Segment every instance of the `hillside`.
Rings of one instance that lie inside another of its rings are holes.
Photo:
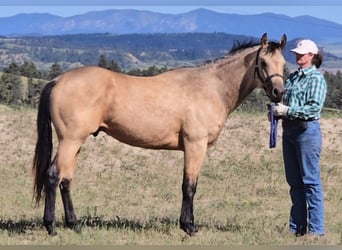
[[[95,65],[100,55],[105,54],[107,58],[116,61],[123,69],[138,68],[145,68],[151,65],[174,67],[190,65],[202,63],[206,60],[213,59],[220,57],[227,53],[236,41],[243,41],[250,40],[250,37],[233,35],[221,33],[214,33],[210,34],[202,33],[162,34],[135,34],[119,35],[105,33],[101,34],[86,34],[55,36],[33,37],[26,37],[0,38],[0,69],[14,61],[19,63],[26,60],[35,62],[42,69],[52,63],[57,62],[63,65],[64,69],[82,65]]]
[[[232,47],[234,43],[242,43],[246,41],[254,40],[259,41],[260,36],[255,37],[229,34],[225,33],[177,33],[133,34],[117,35],[109,33],[86,34],[34,37],[30,36],[22,37],[0,37],[0,69],[6,67],[12,62],[21,63],[25,61],[34,62],[40,69],[45,70],[57,61],[65,70],[84,65],[96,65],[100,55],[104,54],[109,60],[113,60],[119,64],[122,69],[127,70],[139,68],[147,68],[152,65],[171,68],[182,66],[202,64],[205,60],[210,60],[224,56]],[[324,63],[323,68],[327,70],[334,71],[338,70],[342,68],[342,57],[341,52],[342,44],[335,43],[332,49],[320,47],[324,53]],[[285,49],[284,55],[290,66],[295,64],[294,58],[293,54],[288,51],[295,46],[296,40],[289,40]]]
[[[94,33],[133,34],[168,33],[207,33],[220,32],[258,37],[265,32],[268,32],[272,37],[277,38],[286,33],[290,40],[302,37],[309,37],[319,42],[328,41],[337,41],[342,42],[341,31],[342,33],[342,25],[329,21],[309,16],[289,17],[289,16],[270,13],[265,13],[257,15],[244,15],[220,13],[201,8],[189,12],[178,14],[165,14],[148,11],[141,11],[132,9],[120,10],[115,10],[95,11],[79,15],[67,17],[60,17],[48,14],[21,14],[10,17],[6,17],[0,18],[0,35],[10,36],[23,35],[61,35],[65,34]]]

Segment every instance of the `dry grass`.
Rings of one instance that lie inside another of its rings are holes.
[[[63,210],[60,196],[57,197],[57,206],[58,236],[48,237],[42,224],[43,207],[34,208],[32,202],[32,186],[31,165],[36,137],[35,126],[36,112],[32,110],[16,111],[0,106],[0,145],[1,151],[0,158],[1,166],[0,199],[2,203],[0,214],[0,244],[174,244],[178,245],[201,244],[209,245],[228,244],[268,245],[281,244],[299,245],[306,244],[342,244],[342,216],[340,209],[342,202],[342,170],[340,160],[342,153],[341,137],[342,133],[342,118],[322,118],[322,129],[324,137],[324,146],[322,156],[322,176],[325,192],[326,220],[327,234],[323,239],[315,241],[292,237],[287,231],[287,224],[290,202],[287,185],[284,177],[281,153],[281,128],[279,127],[278,146],[274,149],[268,149],[268,139],[269,125],[265,115],[236,113],[229,118],[217,144],[209,150],[202,169],[195,201],[195,219],[201,230],[196,237],[188,237],[179,229],[178,220],[181,202],[181,189],[183,156],[181,152],[145,150],[124,145],[103,134],[95,138],[90,137],[82,148],[72,191],[77,215],[84,225],[82,234],[77,234],[63,227]]]

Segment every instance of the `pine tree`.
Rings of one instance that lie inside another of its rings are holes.
[[[56,62],[53,64],[52,65],[49,71],[48,76],[49,80],[51,80],[60,75],[60,73],[61,75],[63,71],[60,65]]]
[[[103,68],[108,69],[109,66],[108,63],[107,59],[105,55],[100,55],[98,62],[98,66]]]

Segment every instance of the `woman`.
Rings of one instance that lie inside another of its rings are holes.
[[[290,193],[292,204],[290,213],[289,226],[291,232],[297,236],[301,236],[307,233],[317,236],[322,236],[325,234],[324,219],[324,210],[323,191],[320,176],[320,157],[322,140],[319,120],[325,99],[327,89],[325,79],[318,69],[321,65],[323,58],[316,44],[311,40],[304,39],[298,42],[297,47],[291,50],[296,56],[296,61],[300,68],[290,75],[285,84],[286,92],[284,96],[283,104],[280,103],[274,106],[274,114],[283,118],[283,156],[285,168],[286,179],[290,187]]]

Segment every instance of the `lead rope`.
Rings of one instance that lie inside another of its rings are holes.
[[[270,117],[270,133],[269,144],[269,148],[274,148],[276,147],[277,133],[278,120],[274,115],[274,107],[276,104],[274,103],[272,103],[268,105]]]

